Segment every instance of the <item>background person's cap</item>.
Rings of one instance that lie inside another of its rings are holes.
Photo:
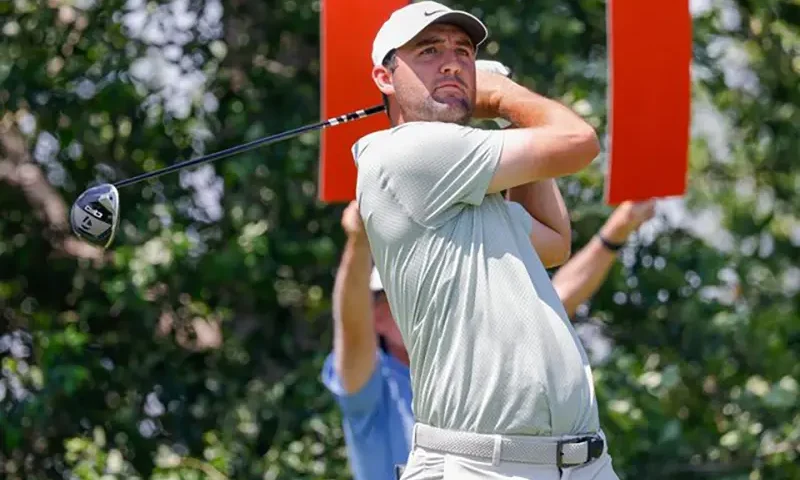
[[[464,11],[453,10],[446,6],[430,0],[414,3],[393,12],[389,19],[382,25],[373,42],[372,59],[374,65],[380,65],[389,52],[404,45],[428,26],[434,23],[449,23],[462,27],[476,47],[483,43],[488,35],[488,31],[484,24],[476,17]]]
[[[377,270],[375,266],[373,266],[372,271],[370,276],[370,280],[369,284],[371,292],[380,292],[384,290],[384,288],[381,280]]]

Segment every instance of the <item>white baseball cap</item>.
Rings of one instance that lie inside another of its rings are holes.
[[[483,43],[488,35],[488,30],[480,20],[467,12],[454,10],[437,2],[431,1],[420,1],[396,10],[382,26],[376,35],[373,43],[372,58],[374,65],[380,65],[389,52],[403,46],[428,26],[434,23],[449,23],[461,27],[471,39],[476,47]]]
[[[384,290],[384,288],[378,272],[376,267],[374,265],[371,273],[369,285],[372,292],[379,292]]]

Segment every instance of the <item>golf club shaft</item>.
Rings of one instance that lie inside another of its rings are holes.
[[[177,171],[189,167],[216,160],[253,149],[267,144],[272,143],[296,136],[303,133],[333,126],[359,119],[384,111],[384,105],[377,105],[372,107],[356,111],[319,122],[259,139],[214,153],[174,164],[168,167],[145,173],[114,183],[115,188],[119,188]]]

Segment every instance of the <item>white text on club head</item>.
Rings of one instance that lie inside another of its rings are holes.
[[[103,218],[103,214],[99,210],[95,209],[90,205],[86,204],[88,205],[84,205],[83,209],[95,217],[99,219]]]
[[[74,223],[80,231],[84,232],[90,236],[96,238],[98,238],[107,232],[111,228],[111,224],[99,220],[93,216],[87,214],[80,210],[75,210],[74,218],[75,222]]]

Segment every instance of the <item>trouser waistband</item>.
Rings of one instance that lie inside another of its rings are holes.
[[[559,437],[545,437],[510,435],[482,434],[442,429],[419,423],[414,426],[412,444],[423,448],[456,455],[476,457],[491,460],[495,465],[502,461],[534,464],[553,465],[562,468],[576,467],[592,462],[601,456],[605,449],[605,439],[601,433]]]

